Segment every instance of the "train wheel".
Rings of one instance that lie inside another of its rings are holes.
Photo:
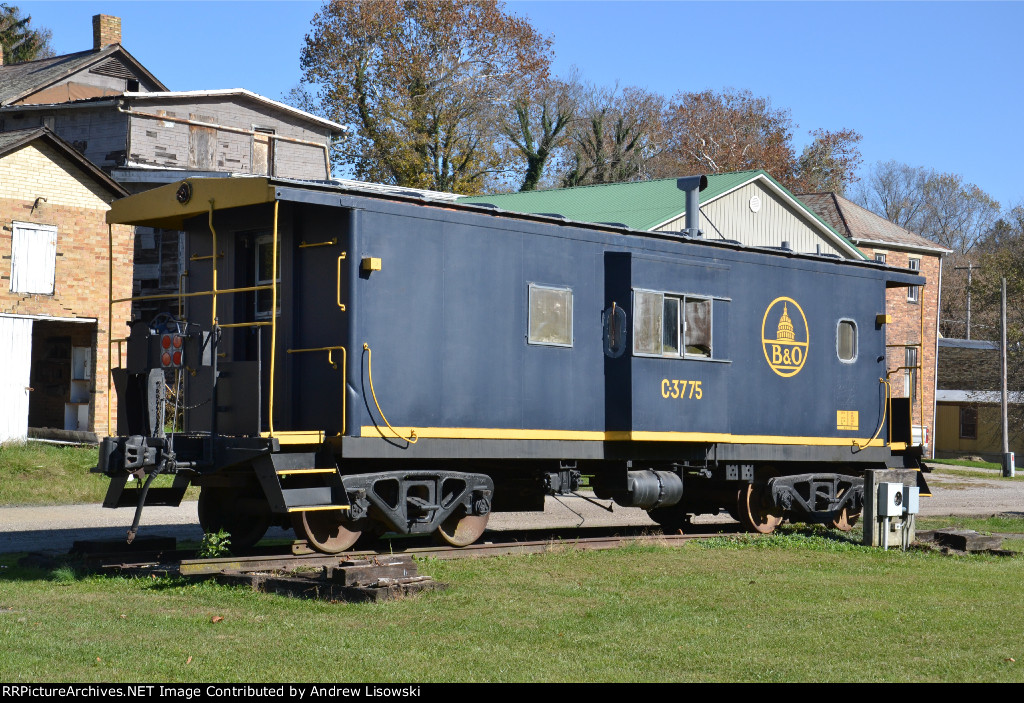
[[[489,519],[489,513],[484,515],[467,515],[455,513],[442,522],[435,534],[440,542],[455,547],[463,547],[473,543],[483,534]]]
[[[313,548],[321,552],[331,554],[339,553],[353,546],[363,532],[355,522],[348,519],[341,510],[315,510],[295,513],[292,518],[293,528],[300,539],[304,539]]]
[[[230,534],[229,546],[232,551],[246,549],[254,545],[263,537],[270,525],[272,516],[269,505],[258,486],[246,488],[216,487],[207,486],[201,489],[198,504],[198,515],[200,524],[205,533],[215,533],[223,529]]]
[[[860,516],[861,512],[852,512],[847,508],[843,508],[833,520],[832,525],[837,529],[841,531],[847,532],[851,531],[858,520]]]
[[[774,514],[763,499],[764,495],[764,487],[748,484],[738,491],[737,500],[737,518],[746,531],[768,534],[772,533],[785,517],[781,514]]]

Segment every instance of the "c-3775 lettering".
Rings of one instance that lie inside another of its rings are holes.
[[[663,379],[661,382],[661,394],[663,398],[670,399],[691,399],[700,400],[702,397],[702,392],[701,381],[670,379]]]

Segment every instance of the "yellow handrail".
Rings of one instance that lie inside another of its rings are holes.
[[[303,240],[298,244],[298,248],[306,248],[324,246],[329,246],[337,244],[337,236],[329,240],[321,242],[308,243]]]
[[[225,289],[201,291],[186,293],[157,294],[144,296],[137,296],[115,299],[111,302],[116,303],[152,300],[182,298],[188,298],[218,294],[241,293],[272,289],[272,284],[263,284],[261,285]]]
[[[272,241],[272,257],[271,280],[272,297],[270,310],[271,326],[271,336],[269,389],[268,406],[269,419],[268,424],[270,437],[273,437],[274,383],[275,379],[276,357],[277,309],[277,282],[278,260],[278,229],[279,201],[275,199],[274,205]]]
[[[257,321],[255,322],[231,323],[219,325],[220,329],[231,328],[254,327],[266,326],[270,326],[272,323],[268,321]]]
[[[287,354],[312,352],[327,351],[328,355],[327,359],[333,368],[337,369],[337,364],[333,359],[333,351],[340,350],[342,353],[342,367],[343,373],[342,396],[342,430],[341,434],[344,435],[347,427],[347,349],[343,346],[333,346],[329,347],[310,348],[300,349],[290,349],[286,350]]]
[[[373,381],[372,368],[372,351],[368,345],[364,343],[363,348],[367,353],[367,361],[368,375],[371,392],[377,410],[387,426],[394,434],[398,438],[411,444],[415,444],[418,440],[415,429],[411,429],[409,438],[403,436],[394,429],[381,410],[375,394]],[[382,431],[380,436],[384,437]],[[378,433],[380,431],[378,426]]]
[[[337,304],[342,312],[346,311],[346,306],[341,301],[341,275],[342,261],[346,258],[347,252],[342,252],[339,256],[337,262],[337,279],[336,300]]]

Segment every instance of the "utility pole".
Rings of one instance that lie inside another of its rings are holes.
[[[1013,455],[1009,450],[1008,421],[1008,396],[1007,365],[1006,296],[1006,279],[1004,276],[1001,280],[1001,343],[1000,347],[1001,357],[1001,411],[1003,467],[1002,473],[1003,477],[1014,477],[1015,473],[1014,459]]]
[[[966,313],[966,339],[971,340],[971,294],[972,276],[973,268],[981,268],[970,263],[966,266],[954,267],[954,270],[968,270]]]

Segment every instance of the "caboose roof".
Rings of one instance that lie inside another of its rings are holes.
[[[920,276],[860,257],[853,259],[842,259],[833,255],[802,253],[776,247],[748,247],[738,242],[708,239],[690,239],[677,232],[644,231],[633,229],[621,223],[572,222],[561,216],[542,213],[503,211],[489,204],[468,203],[465,198],[453,201],[452,194],[353,181],[310,181],[259,176],[236,176],[223,178],[191,178],[149,190],[115,201],[107,214],[107,223],[184,230],[186,220],[207,214],[212,208],[218,211],[282,201],[304,202],[346,207],[343,196],[390,200],[451,210],[460,210],[497,217],[530,220],[559,226],[598,230],[638,236],[684,241],[708,246],[757,251],[793,258],[823,259],[839,265],[854,265],[887,270],[887,286],[924,285],[924,280]],[[190,187],[178,195],[186,182]]]

